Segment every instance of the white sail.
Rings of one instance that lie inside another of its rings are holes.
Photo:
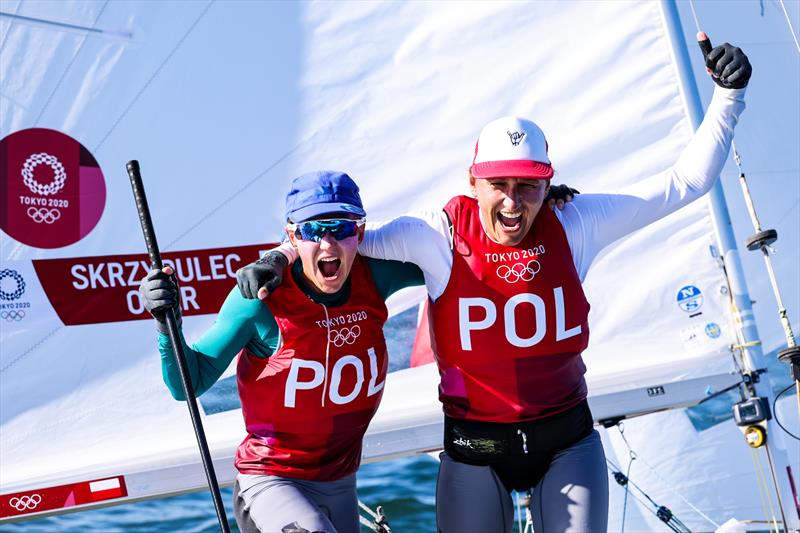
[[[24,292],[10,303],[25,305],[22,318],[2,321],[0,369],[0,495],[124,476],[129,499],[204,485],[185,405],[173,401],[162,382],[154,328],[136,297],[136,280],[144,276],[144,246],[124,167],[129,159],[139,159],[162,252],[183,252],[184,286],[194,291],[196,306],[185,309],[184,330],[190,343],[206,329],[232,281],[231,272],[281,236],[284,194],[291,177],[316,168],[345,169],[360,183],[370,219],[386,219],[410,209],[439,209],[450,196],[466,192],[466,174],[479,127],[499,115],[516,114],[532,117],[546,132],[558,178],[586,193],[614,191],[669,167],[689,140],[691,132],[658,5],[653,2],[278,3],[234,2],[65,2],[43,4],[8,1],[2,5],[0,137],[32,127],[56,129],[74,137],[93,153],[105,176],[105,207],[97,226],[75,243],[52,249],[29,246],[5,231],[1,238],[2,267],[24,280]],[[594,264],[585,286],[591,304],[592,345],[585,355],[592,398],[644,387],[660,386],[730,374],[735,382],[729,346],[736,341],[707,205],[702,200],[610,247]],[[753,188],[776,200],[796,221],[796,147],[777,151],[782,164],[762,166],[762,141],[774,132],[747,129],[769,115],[759,77],[776,62],[746,40],[764,30],[785,36],[783,22],[770,4],[766,15],[740,36],[722,27],[705,28],[714,39],[737,41],[757,65],[744,120],[737,133],[741,150],[752,141]],[[438,414],[434,374],[409,380],[410,372],[389,378],[386,400],[364,449],[368,459],[380,457],[380,428],[425,428]],[[212,412],[202,403],[206,429],[222,482],[232,480],[231,453],[243,436],[239,411]],[[790,190],[777,196],[757,180],[791,168],[779,182]],[[788,72],[787,92],[798,87],[798,71],[788,55],[780,58]],[[798,117],[797,100],[786,96],[778,113]],[[0,282],[9,296],[20,288],[18,278],[7,274]],[[798,321],[797,285],[789,286],[790,315]],[[777,265],[782,279],[797,269],[790,257]],[[399,443],[385,458],[407,452],[415,445]],[[797,230],[789,231],[786,250],[797,250]],[[796,126],[778,144],[799,140]],[[723,16],[706,7],[709,24]],[[421,404],[403,403],[410,389]],[[393,397],[392,382],[409,383]],[[758,304],[772,313],[769,294]],[[773,346],[779,337],[767,327]]]

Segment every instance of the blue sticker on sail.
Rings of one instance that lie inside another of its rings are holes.
[[[714,339],[719,338],[721,334],[721,328],[717,323],[711,322],[705,325],[705,332],[708,337]]]
[[[677,303],[682,310],[688,313],[692,313],[697,311],[702,307],[703,301],[703,297],[702,293],[698,287],[692,285],[688,285],[679,290],[677,296]]]

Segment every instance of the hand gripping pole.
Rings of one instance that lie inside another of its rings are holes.
[[[178,329],[175,308],[170,308],[165,311],[165,319],[172,348],[180,374],[184,394],[189,410],[195,434],[200,451],[205,472],[215,507],[220,529],[224,533],[230,532],[208,446],[198,408],[193,388],[189,375]],[[138,160],[130,160],[126,166],[132,188],[144,237],[151,263],[151,269],[162,269],[162,262],[151,218],[140,171]]]

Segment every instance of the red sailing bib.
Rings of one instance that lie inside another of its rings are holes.
[[[561,412],[579,403],[586,397],[585,368],[580,355],[587,345],[589,335],[587,318],[589,309],[561,223],[550,209],[542,207],[529,232],[520,244],[511,248],[491,241],[481,226],[477,201],[464,195],[452,199],[444,208],[452,221],[454,246],[452,272],[445,291],[430,307],[432,343],[441,375],[440,396],[446,414],[454,418],[506,423],[530,420]]]
[[[357,256],[350,275],[352,295],[344,305],[329,308],[314,302],[300,290],[290,275],[286,275],[282,284],[266,301],[282,334],[282,346],[269,358],[256,357],[245,349],[239,355],[237,373],[238,388],[248,435],[238,448],[235,464],[240,472],[248,474],[271,474],[301,479],[334,480],[355,472],[360,464],[362,438],[380,402],[387,371],[387,351],[382,329],[389,313],[375,286],[367,265]]]

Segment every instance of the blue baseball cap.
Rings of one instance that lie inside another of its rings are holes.
[[[299,176],[293,180],[286,198],[286,219],[292,222],[299,223],[326,214],[354,214],[362,217],[366,215],[359,193],[359,188],[356,184],[346,173],[335,171],[316,171]]]

